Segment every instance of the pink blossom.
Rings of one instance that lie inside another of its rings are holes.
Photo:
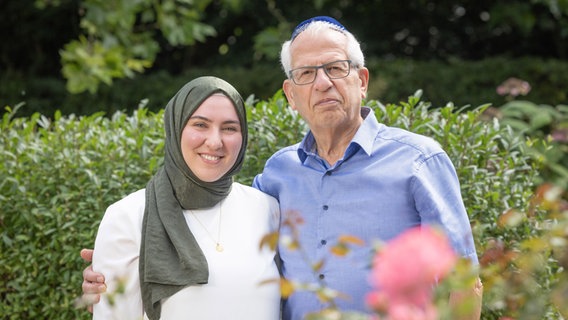
[[[422,307],[418,307],[411,304],[403,303],[395,304],[389,308],[389,320],[438,320],[438,314],[434,306],[430,304]]]
[[[517,78],[511,77],[506,80],[500,85],[498,86],[496,91],[499,95],[503,96],[507,95],[511,97],[515,97],[521,95],[527,95],[531,91],[531,87],[529,83],[523,80]]]
[[[371,282],[379,291],[370,293],[367,297],[367,303],[379,312],[387,313],[390,319],[436,319],[436,311],[432,303],[432,289],[438,279],[442,278],[450,272],[457,262],[457,257],[445,236],[431,227],[423,227],[410,229],[388,243],[377,254],[374,259],[374,267],[371,274]]]
[[[568,128],[563,128],[561,129],[555,129],[551,134],[552,140],[561,143],[568,143]]]

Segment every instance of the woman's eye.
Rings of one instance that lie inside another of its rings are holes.
[[[238,128],[236,127],[227,127],[223,129],[226,131],[233,132],[238,132]]]

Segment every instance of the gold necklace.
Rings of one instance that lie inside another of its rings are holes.
[[[210,238],[215,244],[215,248],[217,252],[222,252],[224,251],[224,247],[222,246],[220,242],[221,238],[221,232],[222,210],[222,202],[220,202],[219,205],[219,216],[218,229],[217,240],[216,240],[202,222],[198,219],[197,215],[192,211],[194,210],[190,210],[191,214],[195,219],[201,226],[205,231]]]

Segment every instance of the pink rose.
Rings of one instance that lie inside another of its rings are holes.
[[[447,275],[457,263],[457,256],[444,235],[431,227],[425,226],[408,230],[385,245],[376,255],[374,259],[374,265],[371,275],[371,282],[378,290],[367,297],[368,304],[378,311],[388,313],[391,319],[435,319],[436,311],[432,303],[432,290],[437,281]]]

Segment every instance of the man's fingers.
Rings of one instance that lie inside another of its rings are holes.
[[[106,286],[104,282],[104,277],[99,273],[97,273],[92,270],[92,266],[88,266],[83,272],[83,278],[82,289],[84,294],[98,294],[106,292]]]
[[[102,293],[106,292],[106,285],[103,283],[96,283],[85,281],[82,284],[82,288],[83,294],[91,294],[98,295]]]
[[[92,266],[93,265],[89,265],[88,267],[84,269],[83,274],[84,286],[86,282],[87,283],[93,283],[93,285],[97,284],[104,284],[105,282],[104,276],[100,273],[93,271]]]
[[[104,282],[104,276],[101,274],[93,271],[91,264],[83,271],[83,281],[82,285],[83,295],[76,302],[76,306],[79,308],[87,308],[88,312],[93,313],[93,304],[100,302],[100,294],[106,292],[106,286]],[[81,258],[86,262],[92,262],[93,253],[93,249],[81,249],[80,254]]]
[[[85,249],[87,248],[80,250],[80,255],[83,260],[87,262],[92,262],[93,250],[94,249]]]

